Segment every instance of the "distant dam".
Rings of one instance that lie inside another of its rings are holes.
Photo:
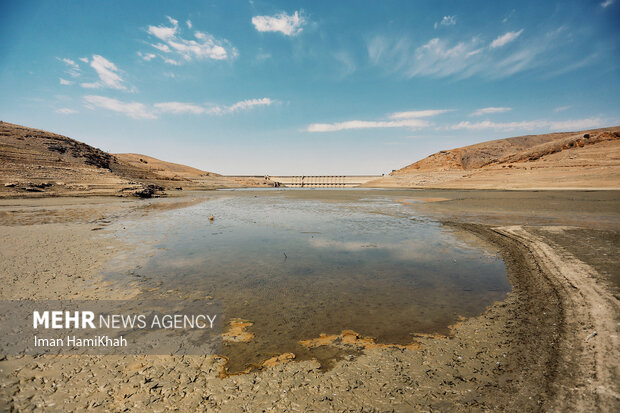
[[[234,176],[237,178],[263,178],[272,181],[276,187],[312,188],[323,187],[323,188],[330,187],[357,187],[367,182],[381,177],[383,175],[317,175],[315,176],[301,175],[279,176],[269,175],[262,176]]]

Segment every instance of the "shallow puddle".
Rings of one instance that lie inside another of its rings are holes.
[[[145,265],[132,271],[135,276],[142,277],[149,293],[199,297],[209,296],[223,304],[224,324],[240,319],[252,322],[244,330],[250,333],[251,339],[224,342],[224,355],[229,357],[229,371],[239,371],[283,353],[294,353],[297,359],[317,358],[326,368],[346,353],[332,346],[304,347],[298,342],[316,338],[321,334],[340,334],[345,330],[352,330],[379,343],[411,344],[415,333],[448,333],[448,326],[456,322],[459,316],[479,315],[492,301],[501,300],[510,289],[503,262],[488,247],[434,221],[413,215],[413,210],[402,203],[402,194],[379,191],[334,190],[330,191],[267,191],[220,191],[213,199],[181,209],[160,213],[154,218],[124,224],[135,241],[156,239],[158,251]]]

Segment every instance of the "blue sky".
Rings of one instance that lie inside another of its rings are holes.
[[[341,174],[386,173],[441,150],[502,137],[620,125],[620,32],[618,28],[620,0],[576,1],[339,1],[109,1],[5,1],[0,4],[0,119],[60,133],[111,152],[136,152],[225,174]]]

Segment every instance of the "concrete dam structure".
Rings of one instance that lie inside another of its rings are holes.
[[[381,177],[383,175],[336,175],[314,176],[306,176],[302,175],[294,176],[278,176],[267,175],[263,176],[251,176],[253,178],[263,178],[274,183],[274,187],[308,188],[324,188],[331,187],[336,188],[357,187],[367,182]],[[250,176],[244,176],[244,178],[249,178]]]
[[[269,179],[275,183],[277,183],[276,186],[291,187],[303,188],[304,187],[354,187],[359,186],[367,182],[380,177],[380,175],[345,175],[341,176],[268,176]]]

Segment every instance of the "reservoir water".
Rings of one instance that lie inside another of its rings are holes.
[[[415,333],[448,333],[448,327],[462,317],[478,315],[494,301],[503,299],[510,289],[504,264],[492,247],[463,232],[426,217],[418,216],[398,191],[314,190],[270,190],[266,191],[219,191],[202,202],[180,209],[162,212],[152,217],[123,224],[134,241],[155,240],[155,253],[148,259],[128,272],[144,279],[144,294],[175,297],[211,297],[222,304],[225,325],[232,319],[244,319],[253,323],[247,330],[255,335],[250,342],[224,343],[224,355],[228,357],[231,371],[238,371],[282,353],[291,352],[299,359],[317,358],[326,369],[345,353],[340,349],[324,347],[308,350],[298,342],[318,337],[321,333],[338,334],[345,330],[352,330],[363,336],[373,337],[379,343],[407,344],[413,342]],[[114,275],[127,277],[127,272]]]

